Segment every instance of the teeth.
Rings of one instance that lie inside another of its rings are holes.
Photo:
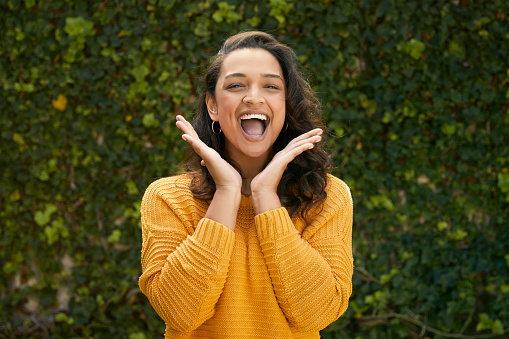
[[[261,114],[245,114],[240,117],[241,120],[254,119],[267,120],[267,117],[265,115]]]

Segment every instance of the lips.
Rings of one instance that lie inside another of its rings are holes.
[[[240,118],[240,123],[243,130],[246,135],[254,137],[261,136],[264,134],[268,120],[267,116],[263,114],[243,114]]]

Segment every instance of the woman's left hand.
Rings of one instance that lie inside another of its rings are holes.
[[[261,173],[255,176],[251,182],[251,188],[254,213],[259,214],[269,210],[282,207],[277,194],[277,188],[280,180],[289,163],[299,155],[305,151],[313,148],[315,143],[320,142],[323,131],[317,128],[303,134],[290,141],[284,149],[275,154],[273,158]]]

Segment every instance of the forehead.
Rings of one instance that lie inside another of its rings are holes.
[[[235,50],[227,55],[221,66],[220,77],[224,77],[231,73],[242,73],[247,75],[276,74],[283,78],[283,74],[278,61],[270,52],[260,48],[245,48],[243,49]]]

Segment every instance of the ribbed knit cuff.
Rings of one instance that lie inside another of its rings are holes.
[[[233,249],[234,241],[235,237],[234,232],[225,226],[210,219],[204,218],[200,220],[192,237],[196,240],[222,256],[231,256]]]
[[[257,226],[258,234],[261,239],[274,239],[293,232],[297,232],[290,217],[286,208],[282,207],[276,209],[270,210],[255,216],[255,225]]]

